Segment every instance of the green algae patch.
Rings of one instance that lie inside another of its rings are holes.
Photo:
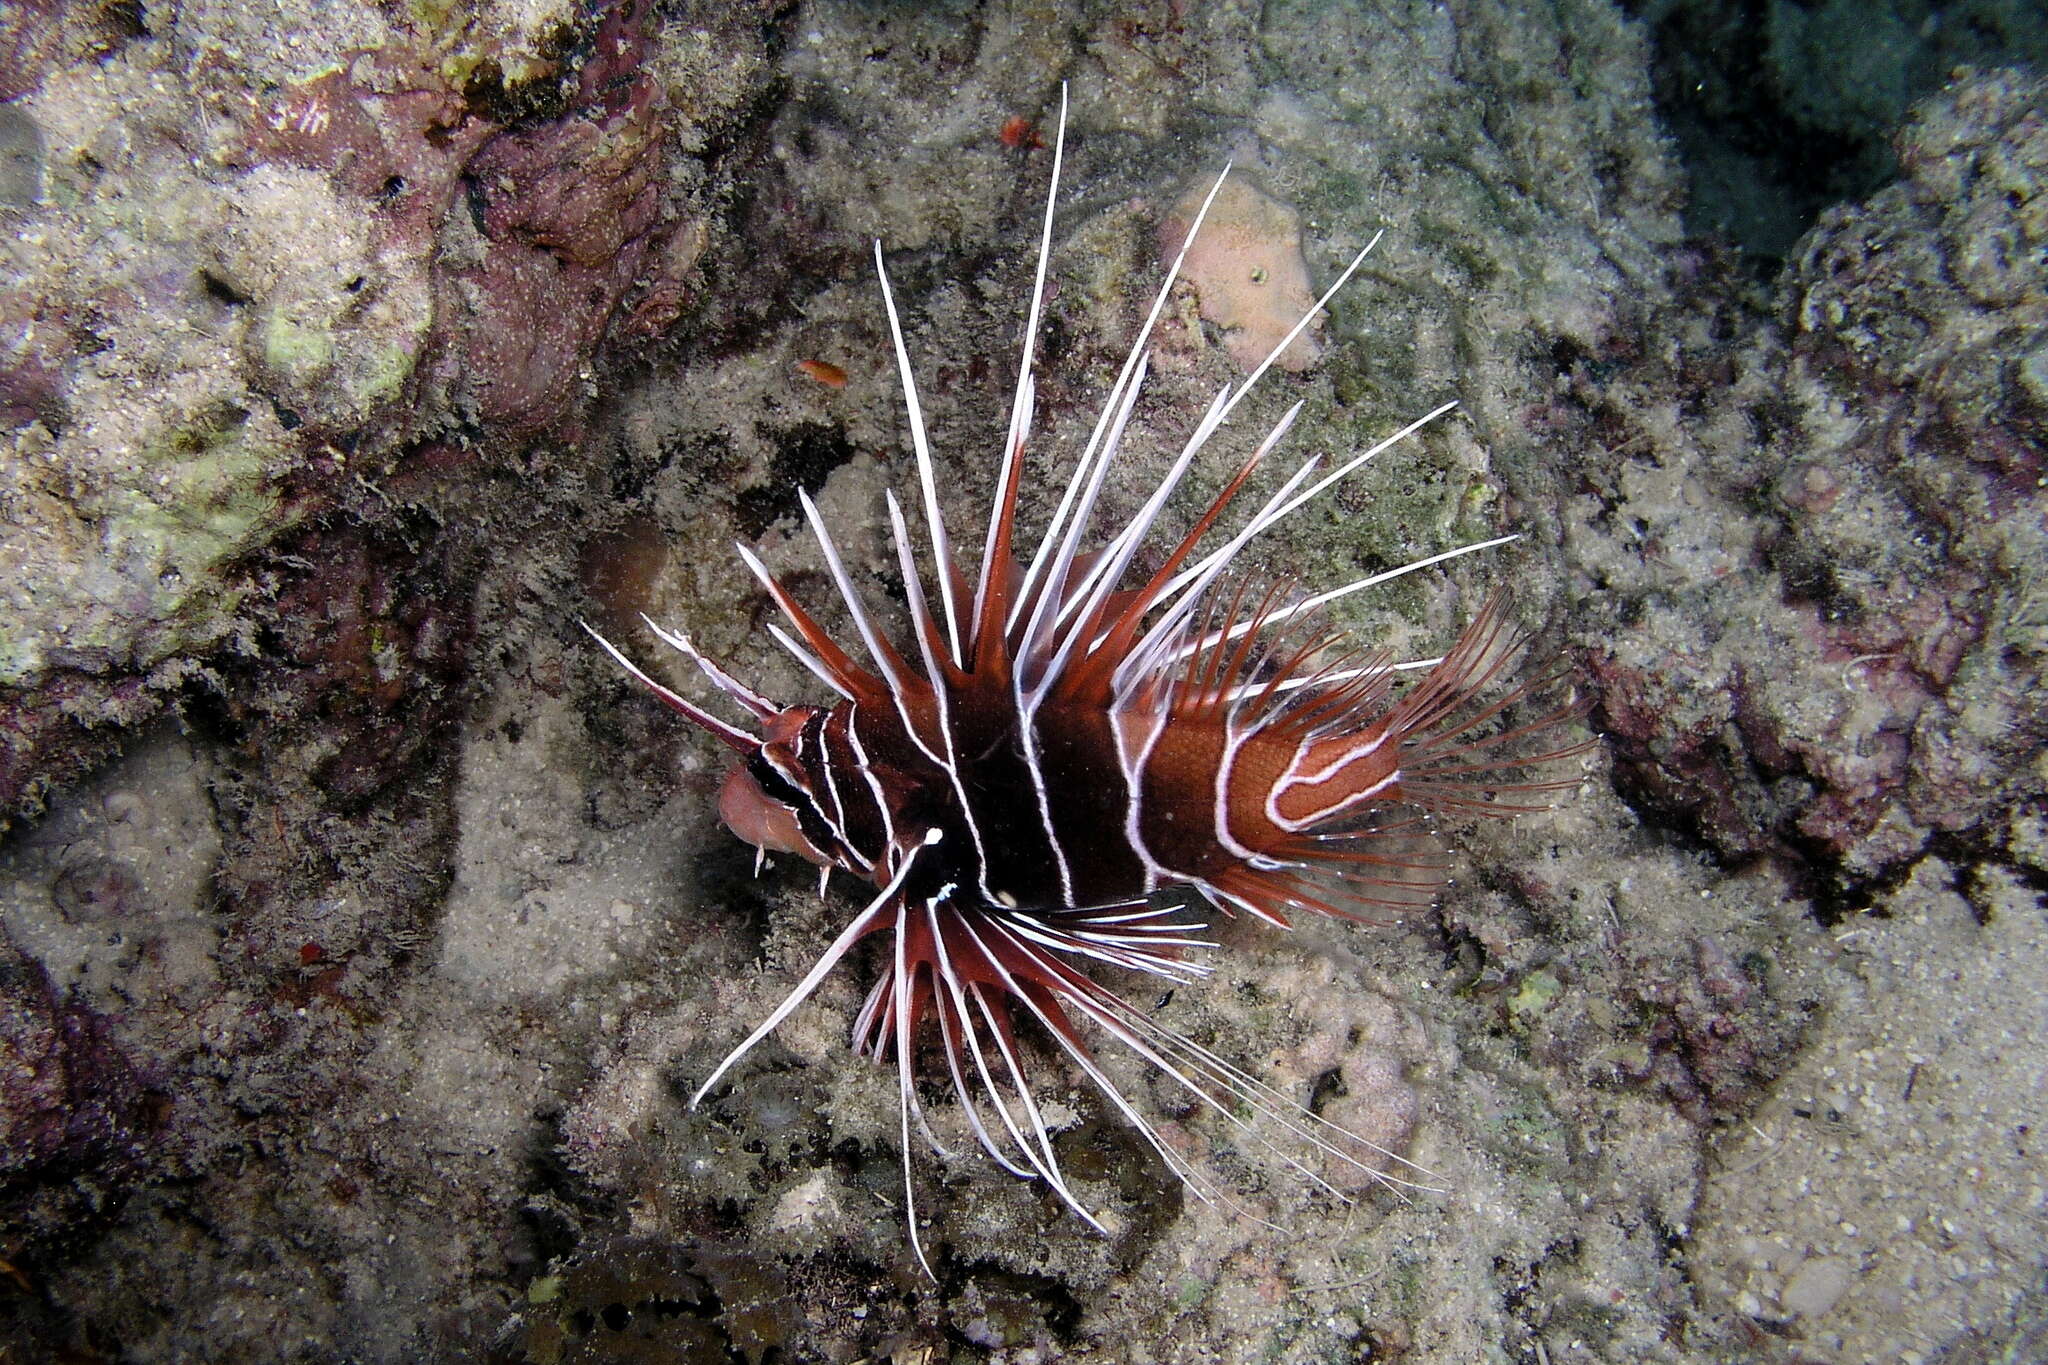
[[[265,530],[281,499],[270,483],[273,472],[284,463],[287,452],[266,438],[265,430],[251,423],[247,411],[226,406],[206,429],[182,429],[173,439],[169,459],[149,462],[157,468],[157,485],[168,494],[153,501],[164,524],[185,538],[169,542],[183,551],[173,558],[210,565],[253,548],[259,528]]]
[[[263,329],[263,355],[266,366],[293,385],[310,385],[318,382],[332,365],[336,347],[327,325],[310,323],[296,316],[287,308],[278,308],[271,312]]]
[[[418,355],[416,347],[394,342],[373,349],[366,357],[355,390],[367,404],[378,404],[398,397],[414,370]]]
[[[80,509],[99,524],[101,543],[119,565],[129,592],[72,616],[63,640],[67,650],[148,667],[172,655],[211,645],[228,629],[248,590],[224,577],[229,565],[285,528],[273,475],[284,454],[239,407],[224,405],[206,417],[181,427],[141,459],[138,482],[107,490]],[[26,640],[17,649],[0,645],[0,658],[9,667],[33,662]]]
[[[45,642],[40,633],[32,629],[19,629],[16,624],[18,618],[12,612],[0,612],[0,685],[15,687],[42,670],[45,660]]]
[[[1516,1028],[1526,1030],[1539,1017],[1549,1011],[1563,993],[1565,985],[1549,971],[1539,970],[1524,978],[1508,999],[1507,1005],[1510,1021]]]
[[[332,310],[320,301],[304,301],[272,308],[256,336],[262,365],[274,378],[283,398],[304,416],[339,428],[368,422],[377,409],[401,397],[424,345],[430,319],[423,312],[415,318],[386,307],[358,320],[324,315]]]

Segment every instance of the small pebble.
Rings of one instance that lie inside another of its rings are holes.
[[[1850,1264],[1842,1258],[1824,1256],[1806,1259],[1791,1275],[1780,1297],[1781,1306],[1787,1312],[1803,1319],[1813,1319],[1830,1311],[1847,1291],[1855,1278]]]

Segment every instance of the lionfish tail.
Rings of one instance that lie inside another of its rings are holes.
[[[1394,665],[1384,653],[1332,652],[1334,636],[1311,634],[1301,641],[1267,627],[1295,616],[1297,607],[1276,608],[1272,592],[1248,611],[1242,587],[1192,652],[1174,698],[1185,709],[1225,706],[1242,741],[1258,738],[1297,748],[1300,756],[1272,788],[1259,855],[1238,860],[1197,885],[1212,902],[1285,926],[1296,911],[1384,925],[1429,907],[1449,880],[1452,860],[1435,827],[1442,815],[1509,817],[1549,808],[1544,796],[1577,786],[1577,777],[1553,776],[1561,763],[1593,748],[1593,740],[1560,740],[1586,708],[1577,700],[1550,701],[1568,679],[1563,669],[1540,670],[1523,680],[1530,638],[1513,627],[1509,595],[1494,594],[1444,657],[1414,665]],[[1291,822],[1282,808],[1292,791],[1302,799]],[[1401,675],[1424,670],[1422,677],[1399,692]],[[1253,638],[1262,638],[1262,650],[1243,648]]]
[[[1513,627],[1511,594],[1496,591],[1422,683],[1398,702],[1388,724],[1402,736],[1402,798],[1431,813],[1504,818],[1551,809],[1544,795],[1577,789],[1581,776],[1545,776],[1598,747],[1594,737],[1562,739],[1591,708],[1588,699],[1570,696],[1570,671],[1554,658],[1532,667],[1525,658],[1532,638]],[[1503,724],[1503,719],[1534,701],[1537,713]],[[1499,683],[1512,672],[1522,680],[1502,690]]]

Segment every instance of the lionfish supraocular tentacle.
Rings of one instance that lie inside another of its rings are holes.
[[[737,551],[788,620],[773,636],[839,699],[827,707],[782,707],[749,689],[679,636],[647,623],[751,717],[752,729],[724,722],[651,678],[600,636],[601,647],[665,703],[741,756],[720,791],[720,817],[745,841],[864,878],[878,889],[780,1004],[703,1081],[694,1106],[865,937],[886,936],[891,949],[853,1027],[856,1049],[897,1066],[906,1204],[914,1253],[929,1273],[917,1230],[908,1136],[913,1122],[942,1153],[917,1096],[920,1047],[934,1040],[974,1142],[1008,1172],[1041,1181],[1090,1226],[1103,1226],[1063,1175],[1017,1027],[1026,1019],[1090,1081],[1197,1197],[1230,1203],[1227,1194],[1166,1142],[1102,1068],[1083,1030],[1114,1040],[1324,1190],[1344,1196],[1260,1126],[1392,1187],[1416,1186],[1387,1167],[1412,1164],[1312,1115],[1295,1100],[1157,1022],[1082,969],[1088,963],[1184,984],[1205,977],[1206,924],[1152,895],[1181,887],[1225,913],[1242,911],[1284,927],[1293,911],[1371,920],[1427,903],[1446,875],[1427,821],[1437,812],[1508,813],[1530,808],[1496,799],[1572,785],[1513,779],[1511,769],[1580,751],[1559,740],[1530,755],[1577,707],[1500,729],[1502,713],[1559,679],[1495,687],[1524,644],[1496,596],[1441,658],[1403,662],[1347,643],[1326,612],[1340,598],[1514,539],[1512,534],[1461,545],[1317,594],[1258,591],[1233,570],[1256,537],[1453,408],[1448,402],[1331,470],[1308,458],[1217,548],[1197,553],[1301,412],[1289,408],[1141,584],[1123,584],[1172,493],[1258,380],[1379,242],[1370,240],[1323,297],[1242,384],[1219,391],[1151,496],[1091,554],[1097,509],[1148,369],[1146,347],[1209,205],[1196,215],[1029,561],[1015,561],[1016,514],[1035,396],[1032,364],[1044,303],[1066,122],[1064,90],[1023,354],[981,561],[971,581],[954,562],[909,355],[878,241],[875,260],[907,410],[937,596],[930,600],[904,510],[892,491],[884,500],[910,615],[905,648],[876,624],[809,494],[799,501],[868,662],[844,649],[743,544]]]

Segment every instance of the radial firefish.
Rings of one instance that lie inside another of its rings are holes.
[[[1223,516],[1296,419],[1298,403],[1271,428],[1185,535],[1142,578],[1134,569],[1163,505],[1265,372],[1372,250],[1372,242],[1244,383],[1218,393],[1162,480],[1127,525],[1098,533],[1097,508],[1147,371],[1147,346],[1180,268],[1170,270],[1033,554],[1018,556],[1016,513],[1034,407],[1033,357],[1043,306],[1066,124],[1064,96],[1019,377],[978,570],[962,572],[941,518],[933,460],[879,241],[874,252],[903,386],[937,600],[929,598],[904,511],[892,492],[885,503],[908,600],[909,640],[899,645],[875,623],[811,498],[801,504],[858,636],[858,654],[833,638],[744,544],[737,551],[787,618],[774,637],[838,699],[826,706],[784,706],[759,695],[677,635],[647,623],[749,716],[730,724],[651,678],[601,635],[597,642],[664,702],[738,755],[718,801],[723,822],[746,842],[854,875],[876,889],[786,998],[701,1084],[695,1105],[864,938],[882,940],[881,970],[852,1028],[857,1050],[896,1066],[911,1242],[921,1264],[909,1154],[920,1064],[941,1065],[980,1147],[1014,1175],[1040,1180],[1091,1226],[1102,1226],[1063,1176],[1017,1023],[1028,1019],[1199,1197],[1218,1192],[1105,1075],[1090,1040],[1105,1037],[1135,1052],[1232,1125],[1263,1117],[1306,1146],[1382,1174],[1391,1156],[1311,1115],[1294,1100],[1164,1026],[1091,974],[1104,968],[1191,983],[1209,970],[1191,954],[1214,947],[1191,904],[1284,926],[1297,911],[1372,921],[1430,903],[1446,867],[1427,825],[1436,813],[1527,811],[1498,797],[1570,784],[1516,779],[1515,769],[1579,751],[1560,734],[1579,708],[1566,704],[1516,726],[1497,718],[1556,678],[1497,686],[1523,646],[1498,595],[1479,611],[1442,658],[1407,663],[1343,639],[1324,613],[1333,600],[1514,538],[1473,542],[1319,593],[1252,588],[1238,570],[1261,533],[1451,408],[1447,403],[1330,470],[1309,458],[1232,533]]]

